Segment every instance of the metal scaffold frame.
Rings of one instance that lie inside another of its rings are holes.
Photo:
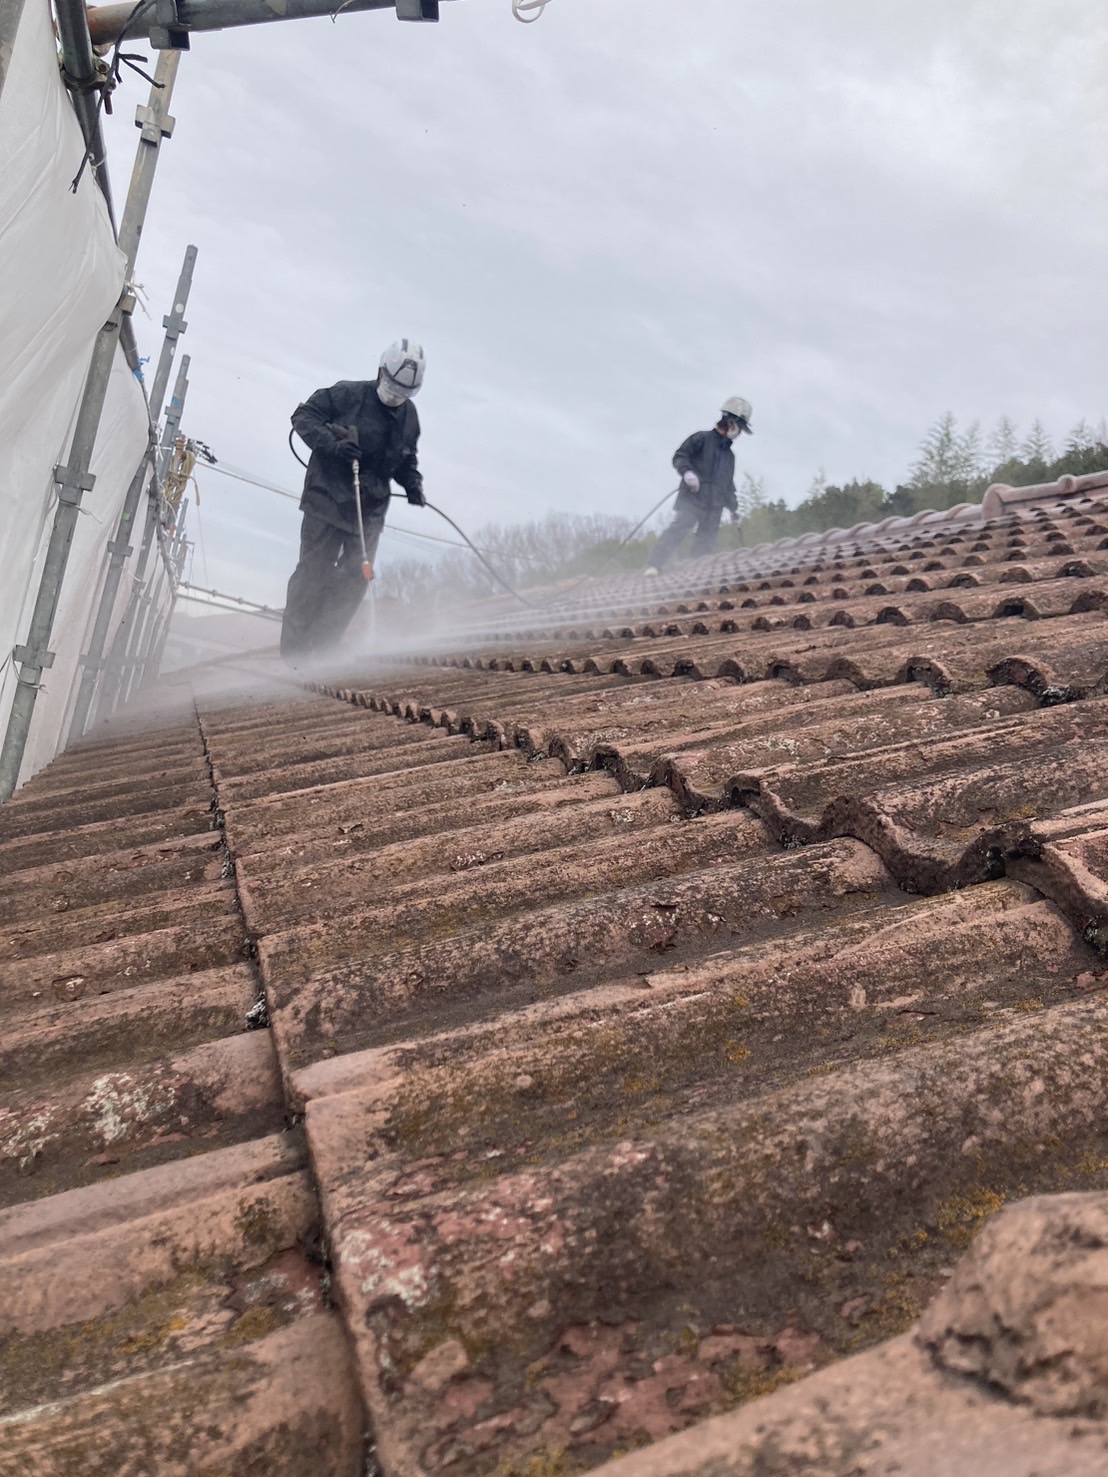
[[[130,318],[135,301],[131,283],[137,251],[163,139],[170,137],[173,127],[169,107],[180,58],[178,52],[163,52],[159,58],[148,106],[137,110],[140,138],[129,192],[117,238],[126,263],[124,288],[116,307],[97,334],[66,462],[55,467],[57,506],[27,637],[12,653],[18,666],[16,688],[0,754],[0,801],[9,797],[17,785],[43,674],[54,662],[51,639],[70,550],[84,494],[94,486],[95,476],[89,471],[98,433],[110,376],[124,321]],[[88,80],[95,67],[79,0],[57,0],[60,35],[68,38],[78,75]],[[94,167],[99,136],[98,115],[85,133]],[[66,41],[62,39],[63,65],[66,57]]]

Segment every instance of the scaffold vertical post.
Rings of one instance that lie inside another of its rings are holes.
[[[153,445],[146,450],[128,489],[114,539],[107,545],[108,561],[106,572],[87,652],[81,656],[82,671],[77,697],[68,731],[67,742],[74,743],[86,730],[91,706],[100,675],[104,668],[104,656],[112,615],[114,611],[125,562],[134,550],[130,543],[143,488],[153,474]]]
[[[189,245],[186,251],[174,298],[171,312],[163,318],[165,334],[161,351],[150,394],[150,416],[155,425],[159,422],[170,373],[179,338],[188,329],[184,317],[192,282],[193,271],[198,252],[197,246]]]
[[[173,598],[172,572],[168,561],[169,551],[163,542],[159,561],[150,582],[150,598],[146,606],[144,623],[139,638],[139,647],[135,654],[128,678],[128,698],[137,693],[145,683],[149,660],[161,621],[158,607],[163,586],[169,582],[171,603]]]
[[[165,479],[175,442],[179,431],[188,385],[188,372],[191,360],[189,355],[182,355],[174,388],[166,414],[158,455],[157,472],[159,486],[164,488]]]
[[[126,700],[132,686],[133,670],[150,605],[154,577],[147,581],[147,569],[159,528],[162,506],[162,469],[167,462],[166,447],[171,448],[179,426],[187,393],[190,356],[182,354],[157,456],[155,478],[150,487],[142,540],[132,579],[132,589],[126,610],[113,640],[93,718],[94,723],[102,721]]]
[[[156,542],[158,559],[153,571],[139,592],[139,598],[123,664],[120,700],[125,702],[136,689],[149,648],[149,629],[155,618],[155,592],[160,590],[162,565],[168,566],[167,552],[159,515],[165,507],[164,496],[165,477],[179,429],[188,390],[189,355],[182,355],[165,420],[158,456],[157,482],[159,495],[152,506],[153,516],[148,521],[141,553],[141,571],[135,571],[140,579],[144,579],[149,557]]]

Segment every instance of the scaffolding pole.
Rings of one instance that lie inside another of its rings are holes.
[[[158,545],[158,553],[154,567],[148,579],[136,587],[137,596],[133,622],[128,633],[124,633],[125,641],[119,687],[118,705],[126,703],[136,688],[136,678],[141,665],[144,648],[143,643],[154,617],[155,599],[159,591],[164,565],[164,553],[162,549],[162,535],[155,516],[155,540]]]
[[[151,597],[146,609],[146,619],[141,636],[141,647],[136,656],[129,678],[128,699],[139,691],[146,684],[151,665],[151,658],[158,643],[163,617],[157,610],[163,586],[168,582],[170,593],[170,611],[175,601],[175,587],[172,563],[172,548],[167,548],[163,537],[159,536],[162,556],[151,580]]]
[[[134,523],[144,487],[153,473],[153,445],[144,452],[143,458],[129,486],[114,539],[106,545],[109,559],[88,649],[81,657],[82,671],[78,693],[68,732],[67,743],[71,744],[81,737],[87,728],[90,709],[99,678],[105,667],[104,652],[126,560],[134,551],[128,540],[134,531]]]
[[[174,585],[172,598],[168,608],[160,619],[156,630],[152,632],[147,659],[140,671],[140,685],[145,686],[156,679],[159,673],[176,605],[178,587]]]
[[[183,498],[175,511],[172,536],[168,544],[168,567],[175,577],[175,583],[179,582],[187,553],[187,546],[185,538],[185,528],[189,503],[187,498]]]
[[[144,596],[143,581],[152,528],[157,516],[159,493],[155,480],[148,489],[147,513],[139,561],[132,577],[131,589],[124,614],[115,632],[105,664],[103,679],[97,694],[92,719],[94,725],[108,718],[120,702],[129,644]]]
[[[110,557],[88,651],[81,658],[83,670],[77,699],[69,728],[67,742],[72,744],[87,730],[92,703],[99,678],[106,670],[105,652],[111,616],[114,609],[125,561],[134,552],[128,541],[135,531],[135,519],[148,471],[156,476],[157,468],[154,441],[156,425],[160,417],[169,375],[178,341],[187,328],[184,315],[190,293],[197,248],[191,244],[186,250],[170,313],[163,318],[165,333],[158,365],[150,395],[151,443],[129,488],[114,541],[107,546]],[[96,718],[109,716],[99,705]]]
[[[139,608],[124,670],[122,700],[127,701],[140,687],[147,671],[157,619],[157,605],[164,579],[170,582],[172,605],[175,586],[173,575],[173,549],[166,537],[159,517],[155,516],[152,526],[153,536],[160,557],[149,580],[144,599]],[[164,424],[158,467],[158,514],[165,507],[164,494],[165,478],[178,434],[188,390],[188,373],[191,361],[189,355],[183,355]],[[175,529],[183,523],[184,509],[175,516]]]
[[[195,246],[189,245],[186,251],[173,302],[172,312],[163,318],[165,333],[163,344],[150,394],[150,413],[152,421],[157,424],[160,418],[171,369],[179,338],[188,329],[184,316],[192,283],[193,271],[198,251]]]
[[[190,355],[183,355],[179,367],[172,396],[167,410],[158,452],[157,469],[159,487],[164,487],[165,479],[172,455],[174,444],[178,435],[188,386],[188,373],[191,361]]]
[[[334,0],[282,0],[279,5],[266,0],[162,0],[138,14],[129,2],[96,6],[88,8],[88,23],[94,45],[113,44],[125,30],[128,39],[150,38],[152,46],[189,48],[189,32],[217,30],[285,20],[338,15]],[[439,19],[439,0],[346,0],[338,7],[343,14],[373,10],[394,10],[398,20],[433,23]]]
[[[142,543],[135,571],[131,599],[116,636],[105,677],[102,699],[96,713],[96,720],[106,717],[121,703],[126,701],[135,686],[135,672],[140,659],[144,633],[151,614],[161,564],[164,559],[160,521],[163,505],[164,470],[177,435],[187,394],[190,356],[182,354],[159,448],[157,481],[151,490]],[[148,580],[146,573],[155,542],[161,557]]]
[[[90,35],[83,0],[56,0],[55,8],[62,78],[70,93],[88,152],[89,167],[104,196],[114,231],[116,223],[107,170],[106,153],[101,124],[97,84],[102,80]]]
[[[169,585],[168,605],[164,611],[159,612],[160,599],[153,594],[148,609],[144,643],[134,667],[129,690],[129,697],[157,676],[157,665],[166,632],[174,610],[187,547],[184,538],[184,524],[188,503],[183,503],[171,538],[167,538],[163,531],[158,531],[161,557],[157,583],[157,593],[159,597],[163,586]]]

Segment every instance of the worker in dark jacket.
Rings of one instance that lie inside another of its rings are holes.
[[[376,381],[343,381],[314,393],[292,413],[292,426],[311,451],[300,507],[303,513],[299,561],[289,581],[281,635],[281,654],[287,658],[323,651],[337,643],[364,597],[367,586],[354,486],[354,463],[358,464],[366,561],[371,565],[385,522],[392,479],[403,488],[411,505],[426,505],[417,458],[419,419],[412,400],[422,384],[425,364],[421,345],[403,338],[383,352]]]
[[[673,457],[673,466],[682,475],[673,520],[657,540],[651,562],[644,573],[651,576],[659,573],[688,534],[695,529],[690,557],[705,556],[714,550],[723,508],[729,509],[733,521],[738,521],[732,442],[743,432],[752,433],[750,422],[752,411],[750,404],[740,397],[731,397],[724,403],[719,420],[712,430],[695,432],[684,441]]]

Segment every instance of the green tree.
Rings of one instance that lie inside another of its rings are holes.
[[[766,505],[766,495],[764,479],[754,477],[750,472],[744,471],[737,492],[738,512],[743,519],[748,518],[757,510]]]
[[[952,412],[947,411],[927,431],[920,445],[918,459],[910,470],[908,486],[921,489],[947,485],[960,476],[964,466],[961,439],[958,434],[956,420]]]
[[[988,440],[988,450],[991,466],[995,468],[1013,459],[1017,454],[1019,444],[1015,426],[1005,414],[997,423]]]
[[[720,548],[743,546],[751,547],[793,535],[797,530],[794,510],[788,508],[783,499],[765,501],[747,514],[740,526],[731,528],[725,525],[721,531]]]
[[[986,470],[986,457],[981,438],[980,422],[974,421],[958,439],[956,451],[958,462],[958,471],[955,481],[969,487],[985,475]]]
[[[1046,470],[1055,459],[1055,454],[1048,435],[1040,420],[1037,418],[1033,421],[1029,433],[1020,447],[1019,458],[1027,467],[1036,469],[1036,475],[1045,475]]]
[[[930,427],[920,445],[918,458],[911,469],[908,482],[899,486],[889,499],[889,511],[906,515],[929,508],[946,509],[959,503],[979,501],[986,485],[986,456],[982,446],[979,422],[972,423],[965,432],[959,432],[954,414],[948,410]]]
[[[1064,445],[1063,455],[1081,454],[1096,445],[1096,436],[1083,417],[1071,429],[1066,438]]]
[[[843,486],[826,485],[819,491],[811,493],[795,510],[795,532],[821,531],[835,527],[849,527],[859,522],[874,521],[885,515],[883,510],[887,495],[884,488],[872,481],[861,482],[856,479]]]
[[[1108,427],[1103,419],[1093,428],[1083,418],[1068,433],[1063,452],[1047,469],[1049,478],[1054,479],[1067,473],[1079,476],[1108,470]]]

